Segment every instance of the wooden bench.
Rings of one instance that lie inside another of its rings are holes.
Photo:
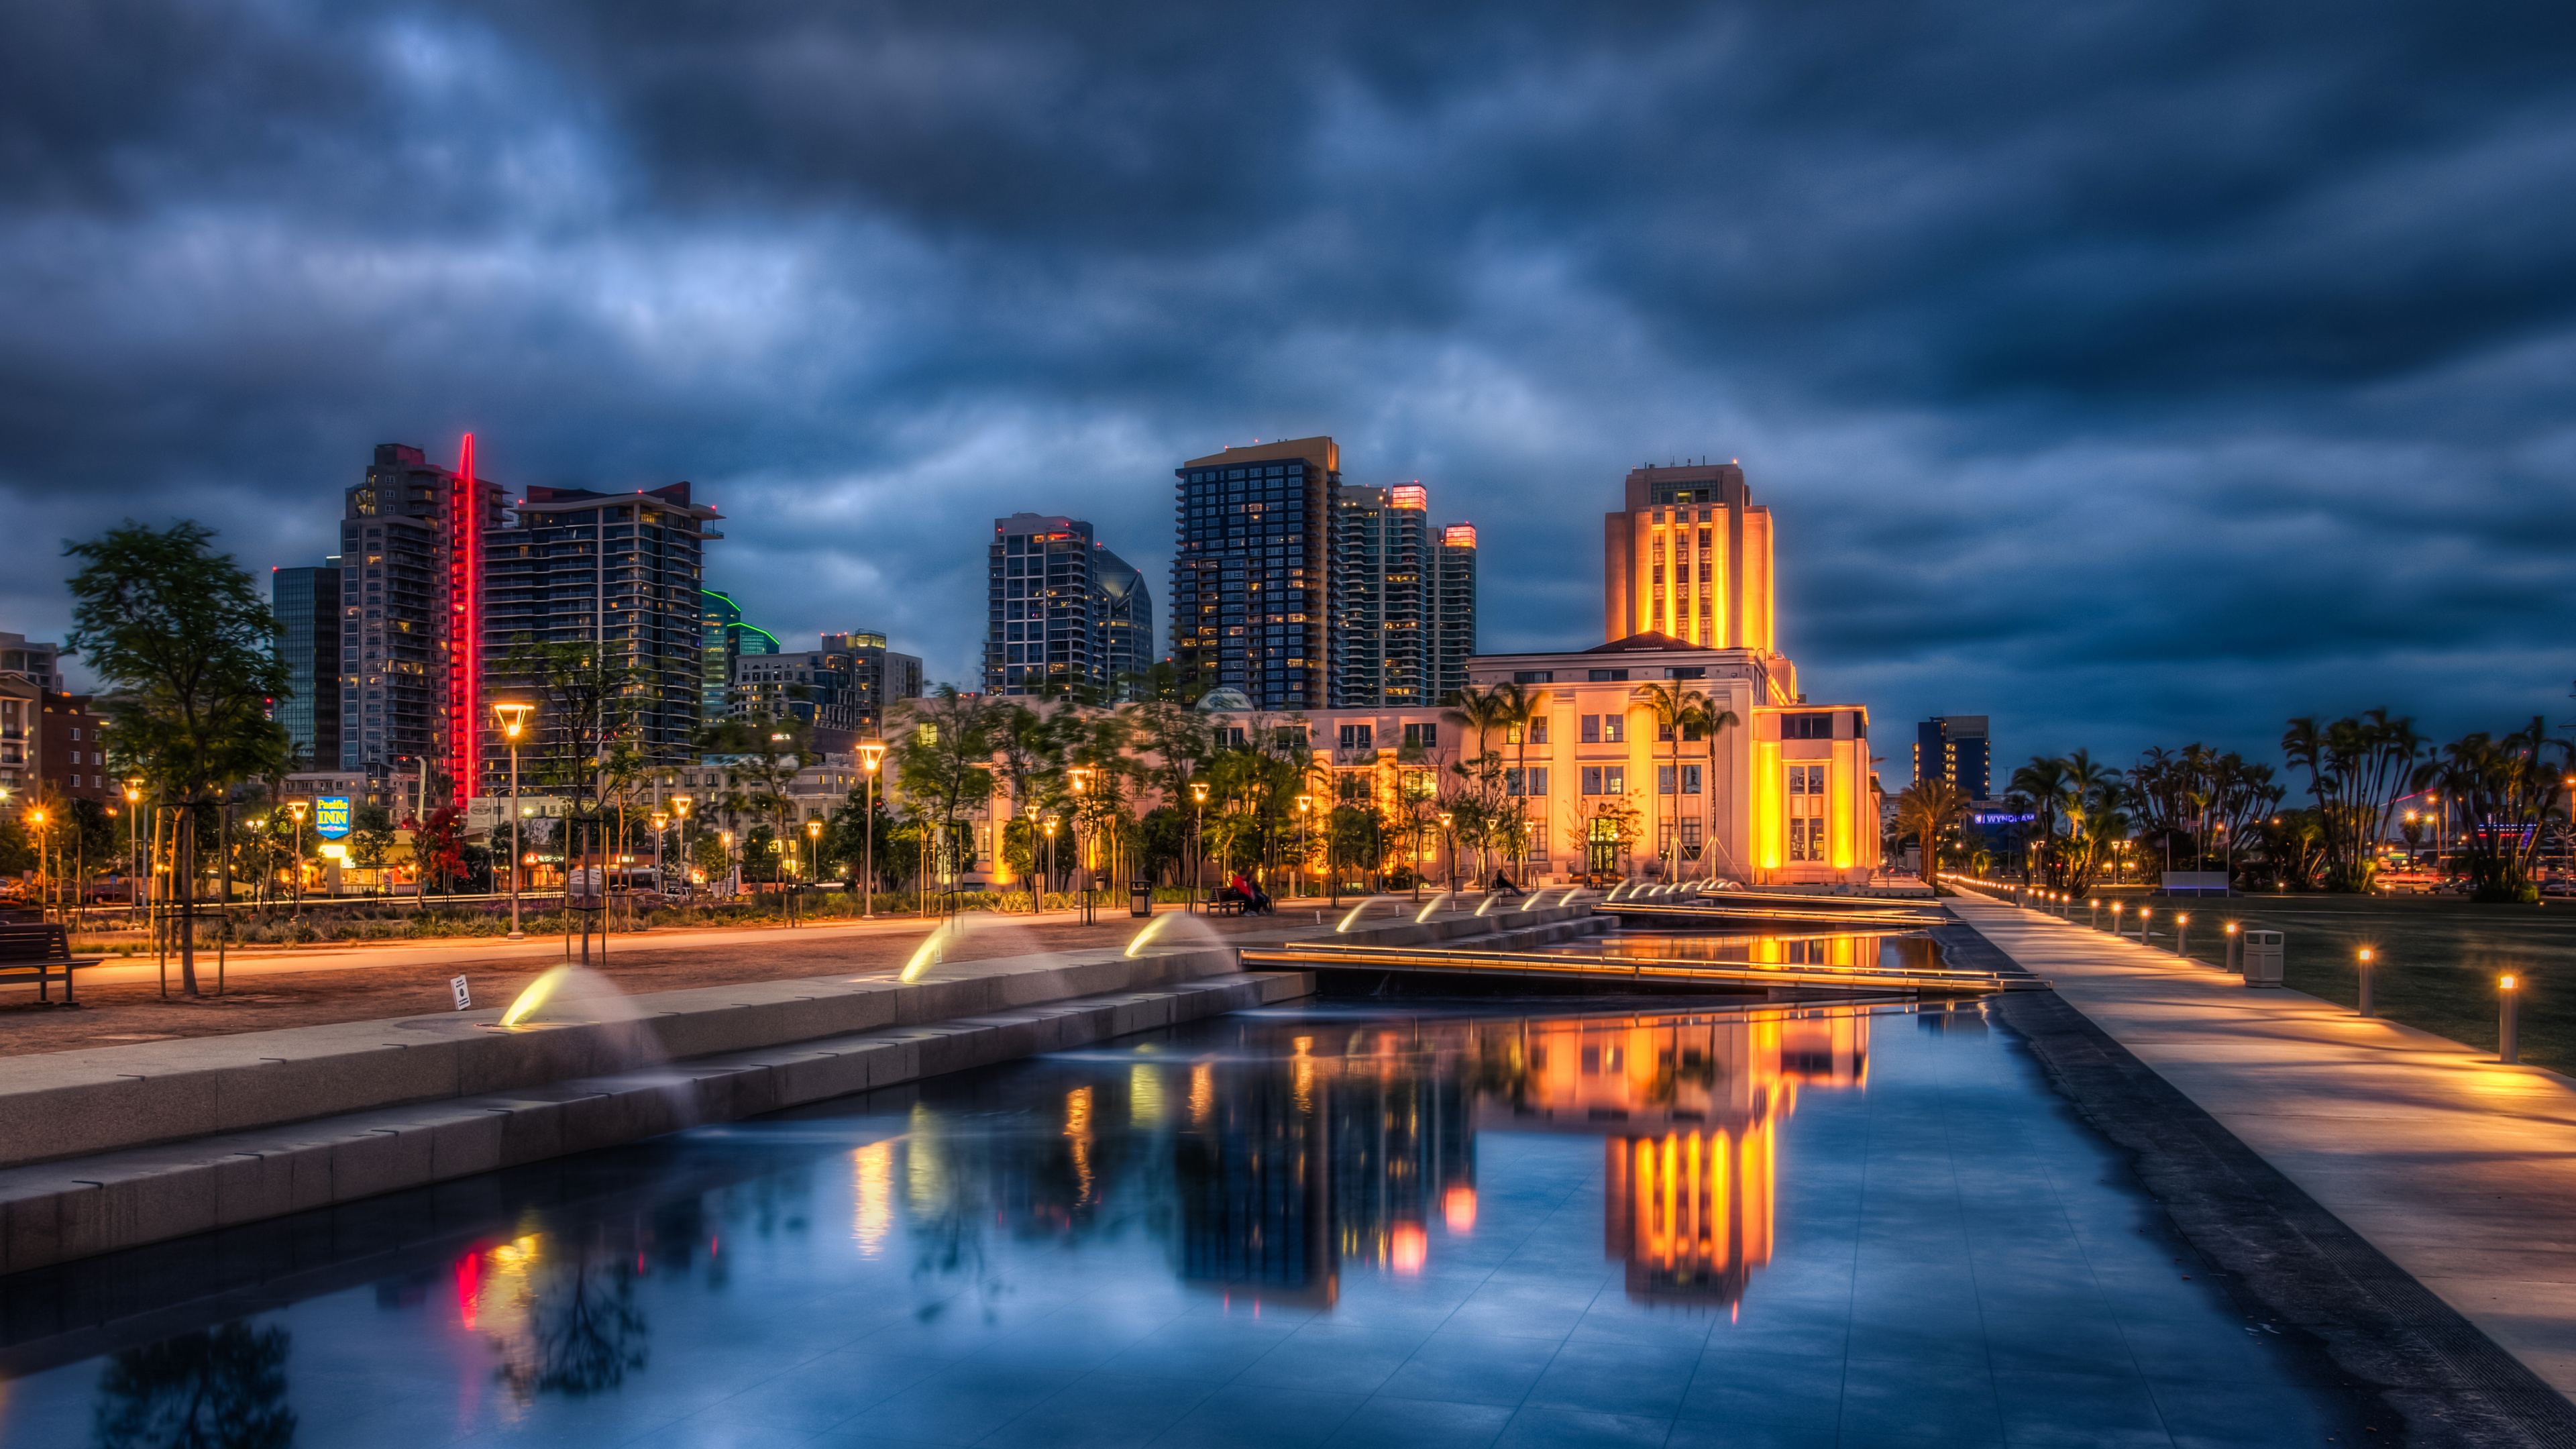
[[[57,978],[64,983],[66,1004],[74,1002],[74,969],[98,964],[99,958],[74,958],[69,954],[67,928],[59,923],[0,923],[0,983],[33,979],[39,986],[39,1002],[49,1001],[49,983]]]
[[[1229,892],[1211,897],[1207,904],[1208,913],[1218,915],[1241,915],[1248,904],[1247,899]]]

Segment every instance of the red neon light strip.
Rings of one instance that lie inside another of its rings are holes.
[[[447,753],[455,804],[462,808],[480,786],[480,546],[482,526],[482,499],[475,476],[473,435],[463,436],[454,496],[449,511],[449,590],[450,594]]]

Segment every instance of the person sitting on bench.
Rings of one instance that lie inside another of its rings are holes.
[[[1236,898],[1244,903],[1244,909],[1247,914],[1269,914],[1272,908],[1271,899],[1238,870],[1232,877],[1227,888]]]

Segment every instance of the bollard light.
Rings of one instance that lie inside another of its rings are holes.
[[[2179,913],[2176,917],[2176,936],[2175,953],[2178,957],[2187,955],[2187,942],[2189,913]]]
[[[2515,975],[2507,974],[2500,978],[2499,1062],[2507,1064],[2518,1063],[2518,983]]]
[[[2226,960],[2226,969],[2233,971],[2240,970],[2238,953],[2241,945],[2239,933],[2240,928],[2238,922],[2230,921],[2224,924]]]
[[[2366,1018],[2374,1015],[2372,968],[2373,958],[2373,949],[2365,947],[2358,951],[2358,1002],[2357,1015]]]

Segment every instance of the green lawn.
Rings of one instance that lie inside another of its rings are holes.
[[[2447,896],[2361,897],[2316,895],[2151,901],[2160,938],[2175,911],[2190,912],[2190,956],[2214,964],[2223,961],[2224,921],[2284,932],[2286,986],[2348,1006],[2357,1002],[2356,953],[2366,945],[2374,951],[2375,999],[2378,1014],[2492,1052],[2497,1041],[2497,978],[2510,972],[2524,983],[2521,1019],[2522,1060],[2576,1074],[2576,901],[2555,898],[2538,907],[2482,904]],[[2552,990],[2563,970],[2571,988],[2564,994]],[[2079,907],[2072,919],[2083,923],[2089,915]]]

